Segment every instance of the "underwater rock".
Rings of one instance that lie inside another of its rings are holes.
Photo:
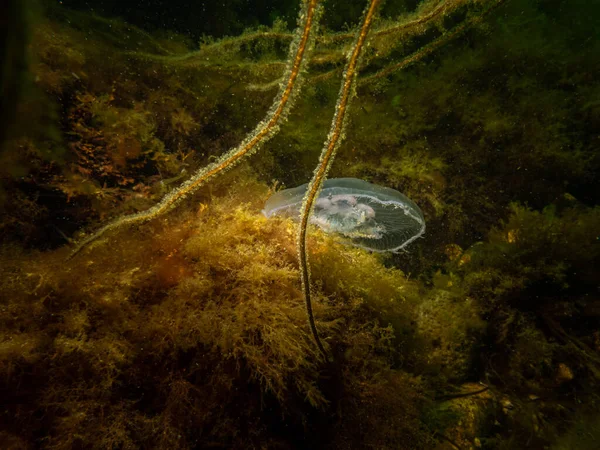
[[[348,238],[353,245],[372,251],[383,252],[387,251],[394,252],[399,251],[424,234],[425,230],[425,222],[422,212],[416,204],[400,192],[386,187],[378,186],[362,180],[353,178],[326,179],[315,205],[310,221],[326,232],[336,233]],[[295,188],[287,189],[276,193],[268,199],[262,213],[268,218],[274,215],[298,219],[308,184],[304,184]]]

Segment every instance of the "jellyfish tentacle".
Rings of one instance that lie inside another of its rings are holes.
[[[313,316],[310,286],[310,267],[308,261],[306,249],[307,231],[310,216],[326,176],[334,160],[335,154],[343,139],[347,111],[354,92],[358,63],[376,12],[381,0],[371,0],[364,16],[363,22],[349,57],[344,73],[333,120],[328,137],[320,157],[320,161],[310,182],[303,203],[297,241],[298,253],[301,276],[301,283],[309,325],[316,344],[325,359],[330,359],[320,339]]]
[[[322,0],[306,0],[301,8],[298,21],[299,25],[293,41],[290,47],[290,57],[287,64],[286,73],[280,86],[280,90],[265,118],[255,128],[238,146],[231,149],[223,155],[215,162],[198,170],[191,178],[165,196],[161,201],[149,209],[136,214],[128,215],[117,219],[107,224],[79,243],[71,253],[69,259],[73,257],[88,245],[106,233],[121,227],[151,220],[169,211],[188,195],[197,189],[215,176],[222,173],[236,165],[244,158],[256,152],[258,148],[276,134],[281,124],[286,118],[298,95],[309,54],[314,46],[316,31],[321,14],[322,6]]]

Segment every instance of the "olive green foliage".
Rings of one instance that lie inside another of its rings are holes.
[[[363,83],[347,141],[340,154],[351,166],[338,165],[333,175],[347,173],[398,188],[416,201],[435,224],[452,234],[462,244],[472,245],[472,233],[483,235],[498,220],[506,217],[505,208],[510,201],[523,201],[539,210],[567,193],[589,204],[598,192],[593,179],[599,168],[595,128],[598,118],[598,90],[593,75],[597,69],[598,40],[585,37],[594,34],[593,27],[587,20],[578,21],[570,15],[561,16],[555,12],[561,7],[574,12],[573,5],[557,1],[547,5],[537,2],[508,2],[483,26],[469,30],[468,38],[452,42],[426,60],[427,64],[418,64],[384,78]],[[595,5],[579,3],[578,15],[588,17],[597,14]]]
[[[481,354],[489,382],[500,385],[520,394],[509,401],[513,404],[510,413],[504,413],[506,424],[512,428],[514,434],[505,444],[510,448],[530,434],[538,445],[546,445],[566,430],[564,421],[581,421],[583,416],[575,415],[567,409],[571,401],[570,392],[577,389],[588,408],[595,412],[598,402],[596,387],[600,376],[598,299],[589,294],[589,287],[595,283],[600,257],[597,232],[600,226],[600,210],[575,204],[569,199],[571,205],[562,207],[559,213],[555,207],[549,207],[540,212],[515,204],[511,205],[511,215],[506,222],[490,231],[487,241],[479,243],[446,265],[446,275],[438,275],[439,281],[447,281],[456,294],[476,299],[480,315],[488,318],[487,340],[493,343],[495,351]]]
[[[385,76],[375,76],[451,32],[460,21],[481,15],[480,2],[455,1],[451,12],[418,29],[382,33],[398,19],[411,19],[436,9],[437,1],[414,5],[389,0],[359,72],[357,96],[349,113],[348,132],[330,176],[354,176],[398,189],[417,202],[427,218],[427,235],[402,255],[382,256],[343,246],[333,237],[311,232],[309,242],[317,324],[335,363],[325,364],[309,339],[299,288],[292,222],[265,219],[259,213],[272,185],[296,186],[309,180],[328,130],[339,91],[339,78],[353,33],[329,33],[357,21],[363,6],[333,2],[309,65],[302,93],[283,128],[249,164],[206,187],[173,212],[137,229],[110,233],[71,262],[63,263],[68,250],[38,251],[61,246],[77,229],[151,206],[185,176],[237,144],[264,116],[281,78],[291,34],[283,19],[219,41],[206,36],[197,49],[188,38],[170,33],[149,34],[122,21],[53,8],[30,36],[32,90],[18,106],[17,125],[0,154],[2,252],[0,258],[0,381],[6,405],[1,412],[0,440],[15,448],[197,448],[209,446],[237,448],[361,448],[434,448],[436,441],[485,448],[588,448],[598,413],[597,383],[600,376],[600,306],[597,296],[600,216],[597,193],[600,96],[593,1],[506,2],[459,38]],[[480,380],[489,387],[486,398],[451,397],[473,391]]]
[[[165,181],[191,171],[196,165],[205,163],[239,141],[248,127],[254,126],[271,100],[259,92],[249,93],[238,83],[240,76],[250,74],[248,66],[231,65],[225,76],[221,68],[207,64],[200,74],[194,64],[174,68],[163,61],[149,59],[144,55],[170,55],[187,52],[187,47],[170,36],[155,38],[118,20],[109,20],[80,13],[51,9],[53,19],[40,20],[31,37],[31,69],[36,94],[20,102],[18,118],[23,124],[35,122],[36,127],[24,126],[10,136],[1,155],[0,181],[4,214],[1,223],[4,238],[16,238],[34,243],[64,242],[53,226],[63,231],[64,223],[52,223],[57,215],[83,224],[93,218],[104,219],[110,214],[146,208],[169,188]],[[64,228],[64,233],[71,234],[73,230]],[[55,216],[48,210],[59,211]],[[228,120],[214,120],[225,116]]]
[[[565,346],[562,352],[571,352],[578,365],[582,364],[597,377],[600,359],[594,356],[594,326],[597,301],[587,296],[587,287],[597,279],[596,268],[600,261],[596,230],[600,227],[600,209],[567,208],[559,216],[553,208],[546,208],[542,213],[514,205],[510,219],[501,227],[491,231],[488,243],[474,246],[468,253],[470,261],[458,271],[464,275],[463,287],[471,295],[481,299],[483,307],[489,311],[501,312],[497,318],[504,316],[502,322],[498,324],[498,340],[507,339],[509,328],[516,328],[516,345],[522,349],[514,355],[517,360],[536,354],[540,365],[549,365],[551,350],[557,346],[548,343],[542,334],[531,329],[527,316],[535,312],[545,324],[547,332]],[[565,320],[568,327],[577,326],[577,337],[574,342],[564,334],[559,322]],[[589,316],[592,321],[586,325],[571,323],[568,318]],[[526,363],[533,368],[538,362]]]
[[[15,234],[26,241],[35,229],[34,221],[44,216],[44,208],[37,205],[35,200],[22,191],[14,193],[8,189],[6,180],[21,180],[32,172],[38,172],[51,161],[55,164],[60,164],[64,157],[64,149],[61,144],[56,105],[46,97],[35,83],[30,69],[35,62],[29,50],[32,46],[31,32],[41,19],[39,8],[36,0],[26,0],[22,2],[8,1],[3,3],[2,8],[3,25],[0,40],[0,57],[2,61],[0,72],[0,169],[0,211],[8,213],[0,222],[1,233]]]
[[[419,336],[426,350],[420,371],[427,372],[430,377],[439,378],[438,383],[451,381],[456,382],[467,379],[472,368],[473,353],[479,351],[479,344],[486,324],[481,320],[478,306],[472,297],[462,297],[444,289],[432,289],[427,295],[423,297],[417,311],[417,320]]]
[[[0,378],[7,406],[2,411],[2,433],[11,439],[50,448],[188,448],[208,442],[229,448],[293,448],[293,434],[302,432],[303,426],[320,429],[322,418],[329,415],[330,428],[324,433],[305,437],[312,446],[338,448],[364,448],[362,442],[373,448],[399,448],[425,448],[432,436],[418,419],[426,395],[421,381],[396,367],[401,358],[399,339],[409,340],[411,333],[408,317],[415,299],[416,286],[396,270],[383,268],[377,257],[336,244],[321,234],[310,239],[314,249],[318,324],[328,347],[337,355],[335,367],[324,366],[306,330],[291,222],[265,219],[259,211],[270,191],[242,171],[231,190],[232,177],[226,176],[209,197],[204,195],[179,214],[132,232],[119,233],[78,260],[63,264],[64,251],[31,255],[14,248],[3,250],[0,292],[5,301],[0,316]],[[332,261],[333,273],[321,269],[326,261]],[[278,432],[284,420],[292,435]]]
[[[574,424],[565,435],[560,438],[551,448],[553,450],[574,450],[578,449],[585,450],[590,450],[597,448],[598,440],[600,437],[598,434],[600,429],[600,418],[597,416],[583,417]]]
[[[581,292],[589,283],[593,283],[597,274],[595,268],[600,260],[600,249],[597,244],[597,231],[600,226],[600,208],[571,207],[557,213],[555,206],[546,207],[541,213],[512,203],[510,218],[500,227],[491,230],[487,243],[474,246],[469,253],[470,261],[468,265],[464,266],[468,274],[465,279],[469,292],[481,298],[487,298],[496,302],[503,300],[518,308],[527,309],[536,304],[545,305],[544,296],[552,297],[557,292]],[[510,300],[512,293],[535,287],[539,297],[531,300],[525,305]]]

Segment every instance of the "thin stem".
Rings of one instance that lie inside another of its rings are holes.
[[[319,337],[318,331],[315,324],[312,308],[310,274],[310,269],[306,251],[308,222],[316,199],[328,172],[334,160],[335,154],[343,139],[347,113],[354,90],[357,68],[360,56],[375,15],[376,8],[380,5],[380,0],[371,0],[362,25],[346,66],[331,128],[320,158],[320,163],[317,167],[308,188],[303,202],[297,242],[302,286],[309,325],[315,341],[320,351],[327,360],[328,356]]]

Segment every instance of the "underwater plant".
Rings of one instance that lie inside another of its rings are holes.
[[[364,14],[363,21],[355,37],[343,72],[341,85],[331,127],[320,158],[304,197],[297,236],[298,259],[301,271],[301,282],[310,329],[321,352],[326,359],[327,354],[318,335],[312,314],[310,272],[306,248],[308,223],[321,189],[344,137],[348,114],[352,99],[356,94],[357,77],[361,64],[371,64],[378,58],[389,56],[398,44],[393,38],[412,34],[419,35],[440,25],[449,14],[473,3],[466,0],[451,0],[441,3],[433,2],[425,4],[421,9],[422,13],[416,19],[389,26],[385,26],[373,33],[372,38],[381,40],[372,43],[373,48],[364,60],[362,53],[367,43],[380,1],[371,0]],[[108,232],[129,225],[138,224],[155,218],[169,211],[187,196],[211,179],[233,167],[244,158],[256,152],[262,144],[274,136],[287,116],[299,92],[308,60],[316,39],[316,31],[322,10],[320,0],[303,1],[298,18],[298,27],[291,42],[284,76],[279,86],[279,91],[267,115],[242,142],[225,153],[214,162],[200,169],[179,187],[171,191],[156,205],[145,211],[119,218],[107,224],[77,244],[70,256],[70,259],[91,243]],[[365,78],[363,82],[376,81],[421,59],[443,44],[462,33],[471,25],[480,22],[482,18],[501,4],[505,0],[489,0],[480,11],[466,15],[462,23],[448,32],[442,33],[430,43],[398,62],[392,62]],[[352,39],[352,34],[341,34],[334,37],[331,41]],[[318,75],[322,78],[336,74],[336,69]]]
[[[267,116],[238,146],[231,149],[215,162],[199,170],[189,179],[178,188],[170,192],[157,205],[140,213],[120,218],[106,225],[90,236],[79,243],[75,250],[71,254],[71,258],[87,245],[109,231],[125,225],[138,223],[150,220],[168,211],[188,195],[196,190],[214,176],[228,170],[239,162],[243,158],[257,151],[262,144],[276,133],[282,121],[284,121],[297,95],[300,84],[301,76],[306,64],[305,53],[309,53],[314,43],[314,36],[320,12],[319,0],[311,0],[303,4],[299,17],[299,27],[290,48],[290,57],[287,64],[285,81],[281,83],[279,91]]]
[[[297,242],[301,275],[301,280],[309,324],[316,342],[323,355],[327,358],[327,355],[321,342],[317,331],[312,312],[311,297],[310,269],[306,251],[307,243],[307,232],[309,219],[328,172],[334,160],[335,154],[342,141],[347,119],[347,112],[354,92],[358,66],[361,53],[374,18],[376,9],[380,2],[376,0],[371,0],[362,25],[344,71],[342,83],[335,110],[334,116],[330,130],[313,177],[309,183],[303,203],[300,220]]]
[[[437,1],[420,6],[411,18],[446,17],[400,31],[407,18],[391,18],[401,0],[384,3],[363,50],[338,160],[328,177],[353,176],[406,193],[422,210],[433,233],[408,255],[382,255],[338,244],[337,237],[309,230],[305,247],[312,271],[308,289],[322,343],[334,363],[326,365],[308,328],[295,242],[298,224],[286,219],[266,220],[258,212],[279,187],[299,186],[310,178],[333,114],[345,59],[356,39],[355,33],[330,34],[327,17],[336,12],[332,1],[303,76],[303,89],[286,124],[255,159],[211,181],[175,210],[137,229],[112,230],[66,265],[61,262],[70,249],[62,246],[76,228],[151,207],[178,182],[233,148],[262,118],[278,88],[293,35],[282,25],[246,31],[243,35],[175,49],[160,36],[123,40],[127,26],[104,19],[101,36],[87,13],[72,21],[48,19],[33,46],[44,64],[36,81],[58,99],[67,156],[52,168],[43,160],[16,186],[16,175],[0,175],[7,197],[23,216],[2,215],[0,234],[17,241],[16,248],[0,246],[0,389],[5,399],[0,418],[0,440],[8,448],[288,448],[377,449],[466,448],[549,448],[561,433],[576,435],[595,425],[571,426],[586,409],[597,414],[600,303],[596,294],[599,213],[590,211],[591,196],[577,176],[597,173],[599,158],[590,158],[600,111],[594,101],[592,58],[570,66],[583,52],[558,53],[560,37],[547,44],[560,58],[531,49],[520,28],[548,31],[557,2],[512,2],[489,22],[414,68],[392,76],[371,77],[444,39],[449,27],[471,22],[469,8],[479,13],[493,3],[468,3],[448,18],[442,8],[454,3]],[[372,223],[378,212],[351,193],[326,195],[332,179],[324,180],[307,223],[338,231]],[[28,237],[41,223],[71,226],[55,244],[22,243],[12,230],[19,226]],[[34,154],[36,139],[30,134],[31,147],[12,145],[4,156]],[[109,34],[115,46],[113,64],[104,65]],[[37,205],[48,208],[34,220],[28,219]],[[293,211],[299,216],[306,187]],[[7,233],[6,218],[20,219]],[[362,8],[364,0],[352,0],[346,4]],[[67,220],[55,219],[68,206]],[[577,8],[561,0],[563,11]],[[427,34],[405,36],[419,28]]]

